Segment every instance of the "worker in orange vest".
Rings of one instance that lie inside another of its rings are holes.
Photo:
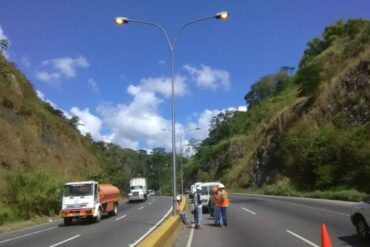
[[[218,188],[216,187],[212,187],[210,191],[210,196],[208,204],[208,210],[210,214],[211,217],[214,217],[214,208],[216,204],[215,194],[216,195],[218,191]]]
[[[220,184],[218,187],[218,192],[215,197],[216,198],[215,217],[215,225],[218,226],[222,226],[221,223],[221,219],[223,224],[226,228],[228,226],[227,213],[227,208],[229,204],[229,201],[228,196],[223,184]]]

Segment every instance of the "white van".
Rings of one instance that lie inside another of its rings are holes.
[[[213,187],[217,187],[222,183],[218,182],[205,182],[200,185],[202,189],[201,196],[203,210],[207,212],[208,210],[208,204],[210,196],[211,190]]]

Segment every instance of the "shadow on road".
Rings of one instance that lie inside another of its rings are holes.
[[[352,235],[348,236],[342,236],[337,238],[341,240],[344,242],[348,243],[348,246],[361,247],[366,247],[370,246],[369,243],[365,243],[361,242],[359,238],[357,238],[359,237],[355,235]]]

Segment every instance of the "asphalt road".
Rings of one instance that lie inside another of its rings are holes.
[[[134,243],[158,223],[163,217],[172,207],[172,199],[169,197],[160,197],[156,196],[149,198],[146,202],[138,203],[132,203],[128,204],[125,202],[118,207],[118,213],[115,217],[104,218],[97,224],[87,222],[83,220],[73,221],[71,226],[65,227],[61,220],[28,228],[14,232],[6,233],[0,235],[0,247],[54,247],[58,246],[79,247],[95,247],[107,246],[111,247],[118,246],[128,246]]]
[[[176,245],[177,247],[184,246],[190,247],[213,246],[218,246],[222,247],[229,246],[278,247],[288,247],[292,246],[297,247],[317,247],[321,246],[321,223],[325,224],[328,230],[333,246],[368,246],[361,243],[358,239],[354,228],[350,221],[350,211],[352,203],[337,201],[306,199],[297,199],[282,197],[277,197],[233,194],[229,195],[231,203],[228,209],[228,214],[229,226],[221,228],[213,226],[213,220],[209,218],[209,214],[203,214],[203,225],[201,230],[195,230],[190,226],[181,234]]]

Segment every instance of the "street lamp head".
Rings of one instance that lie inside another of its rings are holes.
[[[118,25],[123,25],[129,22],[129,19],[125,17],[116,17],[115,19],[115,23]]]
[[[217,13],[215,16],[216,19],[225,20],[227,20],[229,17],[229,12],[225,11],[224,11]]]

